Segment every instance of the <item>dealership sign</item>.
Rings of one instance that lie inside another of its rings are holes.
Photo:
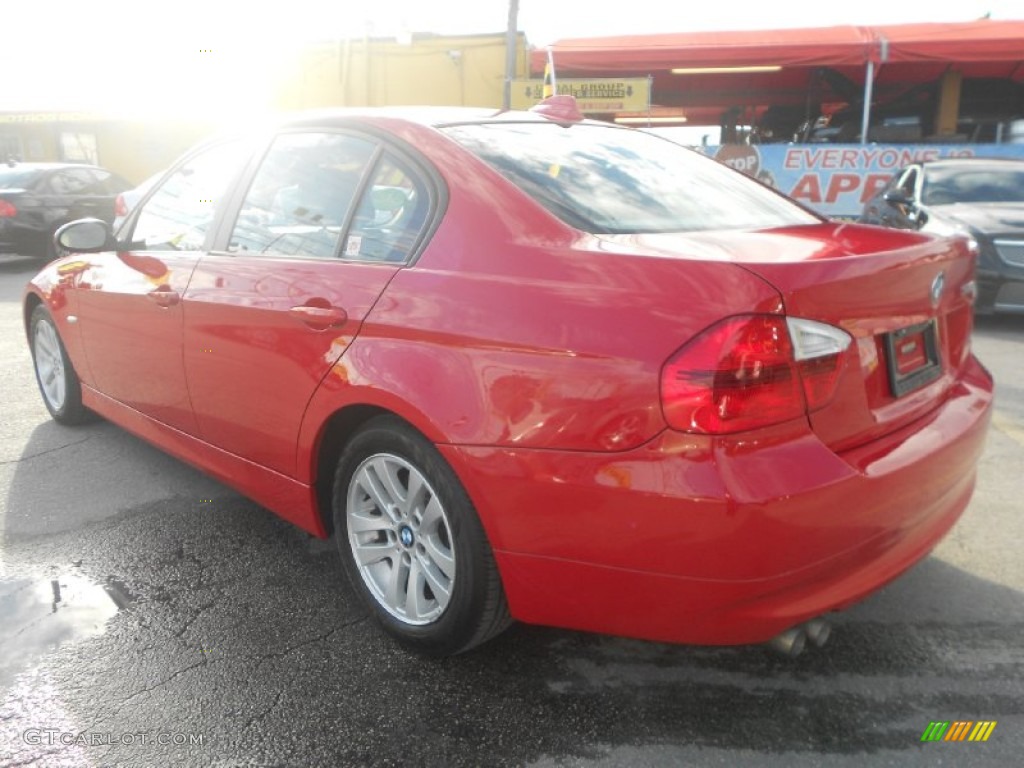
[[[639,78],[604,78],[582,79],[558,78],[556,84],[557,95],[571,95],[576,99],[578,108],[585,113],[643,112],[650,108],[650,82],[647,77]],[[512,80],[511,105],[513,109],[520,110],[528,109],[542,100],[544,81],[540,79],[530,80]]]
[[[731,145],[701,148],[716,159],[768,184],[825,215],[842,218],[857,218],[868,200],[880,192],[894,173],[911,164],[944,158],[965,157],[1004,157],[1024,159],[1024,144],[887,145],[789,144],[755,146]]]

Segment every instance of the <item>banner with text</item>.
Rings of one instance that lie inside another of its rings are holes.
[[[827,216],[850,219],[859,217],[866,202],[883,188],[894,173],[913,163],[953,157],[1004,157],[1024,159],[1024,144],[888,145],[800,145],[771,144],[758,146],[730,145],[702,147],[701,150],[718,160],[774,187],[800,202]]]
[[[570,95],[574,97],[581,112],[588,113],[641,112],[649,109],[650,91],[650,82],[648,78],[601,78],[583,79],[557,78],[557,95]],[[512,80],[511,107],[516,110],[527,110],[543,99],[543,80]]]

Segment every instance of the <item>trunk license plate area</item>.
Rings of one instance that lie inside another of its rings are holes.
[[[936,324],[934,320],[929,321],[890,332],[884,335],[887,358],[889,380],[893,396],[899,397],[923,386],[938,378],[941,373],[941,366],[938,354]]]

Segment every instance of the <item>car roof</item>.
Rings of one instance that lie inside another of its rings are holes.
[[[1024,167],[1024,159],[999,157],[964,157],[962,158],[945,158],[923,162],[922,166],[929,169],[949,169],[975,167],[1016,165]]]
[[[552,123],[552,119],[535,112],[474,107],[406,106],[402,107],[374,107],[332,108],[301,111],[286,116],[275,123],[275,127],[305,126],[314,123],[359,120],[372,122],[390,120],[398,120],[435,128],[465,124],[534,123],[541,124]],[[616,128],[623,128],[605,122],[590,120],[584,120],[578,122]]]
[[[29,162],[15,161],[13,162],[0,162],[0,168],[12,168],[28,170],[45,171],[57,170],[71,168],[85,168],[99,170],[108,170],[98,166],[80,163],[58,162]]]

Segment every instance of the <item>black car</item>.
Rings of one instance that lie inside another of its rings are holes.
[[[896,173],[882,192],[867,202],[862,217],[863,222],[901,228],[909,228],[942,235],[961,233],[975,238],[980,248],[977,269],[977,311],[984,313],[999,312],[1024,313],[1024,160],[959,158],[914,164]]]
[[[0,165],[0,253],[15,253],[46,258],[54,257],[53,232],[66,222],[85,217],[99,218],[111,223],[114,218],[114,201],[118,194],[131,188],[131,184],[105,169],[93,166],[63,163],[30,163],[12,162]]]

